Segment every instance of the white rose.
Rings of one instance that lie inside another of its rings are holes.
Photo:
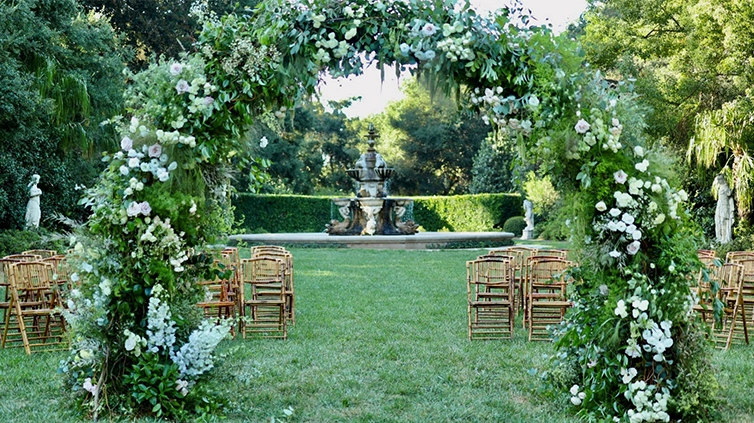
[[[595,206],[596,209],[601,212],[605,211],[607,208],[606,203],[605,205],[604,201],[599,201]]]
[[[649,165],[649,164],[648,160],[644,159],[642,162],[635,164],[635,168],[641,172],[645,172],[647,169]]]
[[[580,119],[576,124],[574,128],[578,134],[583,134],[590,130],[590,124],[586,121],[584,119]]]

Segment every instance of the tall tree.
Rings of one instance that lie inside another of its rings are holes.
[[[459,110],[454,100],[437,92],[433,98],[426,87],[412,79],[403,85],[402,89],[406,95],[404,99],[390,104],[385,112],[386,123],[394,130],[387,131],[392,139],[382,141],[393,145],[387,151],[397,151],[396,157],[391,157],[399,171],[391,183],[392,191],[406,195],[429,194],[453,194],[466,193],[472,180],[472,169],[475,156],[490,129],[478,116]]]
[[[109,138],[99,125],[102,120],[120,112],[122,103],[122,78],[123,60],[118,39],[106,19],[95,13],[85,14],[74,0],[53,0],[47,1],[19,0],[12,3],[0,2],[0,134],[0,228],[18,228],[23,226],[24,209],[28,195],[27,183],[35,172],[41,176],[43,218],[54,212],[69,214],[75,209],[79,195],[74,189],[77,184],[90,184],[98,172],[86,158],[108,146]]]
[[[647,120],[651,134],[663,138],[676,148],[687,150],[691,161],[727,176],[735,190],[738,212],[743,219],[750,215],[753,189],[751,152],[754,144],[747,122],[752,113],[750,88],[754,80],[754,70],[750,65],[754,59],[754,31],[750,24],[754,16],[754,4],[746,0],[653,0],[638,2],[627,0],[591,1],[586,17],[586,32],[582,39],[589,61],[619,79],[637,78],[637,90],[653,108]]]

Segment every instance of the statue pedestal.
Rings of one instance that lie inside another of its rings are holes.
[[[527,240],[534,239],[534,230],[532,229],[524,229],[522,233],[521,240]]]

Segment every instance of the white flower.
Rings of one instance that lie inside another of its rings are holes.
[[[633,378],[637,376],[638,372],[636,368],[631,368],[626,371],[625,369],[621,369],[622,379],[623,383],[627,385],[633,380]]]
[[[402,54],[407,55],[408,55],[410,48],[410,46],[409,45],[405,43],[401,43],[399,47],[400,50]]]
[[[146,216],[148,216],[151,212],[151,208],[150,204],[146,201],[145,201],[140,204],[139,205],[139,209],[142,214]]]
[[[180,79],[182,80],[179,80],[175,87],[176,90],[178,94],[182,94],[187,92],[190,90],[190,86],[188,82],[186,80]]]
[[[630,194],[626,193],[619,192],[615,192],[614,194],[618,207],[623,208],[627,207],[630,205],[633,200]]]
[[[611,208],[611,211],[610,209],[609,214],[613,217],[618,217],[622,212],[620,209],[616,208]]]
[[[192,199],[192,205],[190,209],[189,208],[189,212],[192,216],[193,215],[195,214],[197,210],[197,206],[195,202]]]
[[[140,205],[138,202],[134,201],[128,205],[127,210],[127,215],[131,217],[137,216],[140,212],[141,210]]]
[[[531,95],[529,98],[528,103],[530,107],[530,108],[535,109],[540,105],[540,101],[539,100],[535,95]]]
[[[98,391],[98,388],[96,384],[92,384],[92,382],[91,378],[86,378],[83,383],[82,386],[83,389],[89,392],[93,395],[96,395]]]
[[[640,240],[642,236],[642,232],[639,230],[634,230],[631,234],[633,240],[638,241]]]
[[[654,220],[654,224],[657,225],[661,224],[663,223],[665,219],[665,215],[662,213],[660,213]]]
[[[616,118],[612,118],[611,122],[612,124],[612,126],[617,127],[621,126],[619,120]]]
[[[433,24],[428,22],[422,27],[421,32],[424,36],[428,37],[434,35],[437,31],[437,27]]]
[[[212,105],[214,102],[215,101],[213,97],[209,96],[205,96],[203,100],[203,104],[206,106]]]
[[[622,221],[626,223],[628,225],[630,225],[634,223],[635,219],[632,215],[628,213],[624,213],[622,217]]]
[[[148,153],[149,157],[158,158],[162,153],[162,147],[159,143],[155,143],[155,144],[149,147]]]
[[[616,182],[620,184],[624,184],[627,179],[628,175],[622,170],[621,170],[614,172],[614,178]]]
[[[615,258],[619,258],[622,254],[616,250],[612,250],[612,251],[608,253],[611,257]]]
[[[641,146],[638,146],[634,147],[634,154],[638,157],[643,157],[644,155],[644,150]]]
[[[183,68],[182,69],[182,65],[179,63],[173,63],[170,67],[170,73],[175,76],[181,73]]]
[[[127,176],[129,173],[129,167],[125,165],[121,165],[119,169],[120,173],[124,176]]]
[[[647,311],[649,303],[649,301],[647,300],[637,299],[632,302],[632,307],[641,311]],[[632,297],[635,298],[637,297]]]
[[[578,406],[582,404],[582,399],[576,396],[574,396],[570,399],[573,405]]]
[[[574,385],[570,388],[570,392],[573,396],[577,396],[579,392],[580,389],[579,385]]]
[[[646,159],[645,158],[642,162],[635,164],[635,168],[641,172],[645,172],[647,169],[649,165],[649,161]]]
[[[268,144],[268,140],[265,135],[260,140],[259,145],[261,148],[265,148]]]
[[[678,195],[681,201],[685,201],[684,202],[688,200],[688,194],[684,191],[686,190],[680,189],[682,190],[678,191]]]
[[[356,36],[357,32],[357,28],[353,27],[347,31],[344,36],[345,40],[349,40]]]
[[[180,392],[185,397],[188,393],[188,381],[187,381],[179,379],[176,382],[176,390]]]
[[[124,136],[121,141],[120,145],[121,145],[122,150],[127,151],[133,148],[133,142],[128,136]]]
[[[595,206],[596,209],[601,212],[605,211],[607,208],[606,203],[605,205],[604,201],[599,201]]]
[[[140,161],[138,157],[133,157],[129,159],[128,163],[128,167],[132,168],[136,168],[140,166]]]
[[[626,248],[629,255],[634,255],[639,251],[640,247],[640,242],[638,241],[632,241]]]
[[[577,123],[574,128],[578,134],[583,134],[590,130],[590,124],[586,121],[584,119],[580,119]]]

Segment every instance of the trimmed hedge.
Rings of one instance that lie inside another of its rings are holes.
[[[523,214],[521,198],[518,194],[476,194],[472,195],[414,197],[413,219],[427,231],[479,232],[501,230],[505,221],[511,217]],[[233,201],[236,222],[240,222],[239,231],[249,233],[284,233],[323,232],[327,223],[334,218],[331,203],[331,197],[317,196],[287,195],[239,194]]]

